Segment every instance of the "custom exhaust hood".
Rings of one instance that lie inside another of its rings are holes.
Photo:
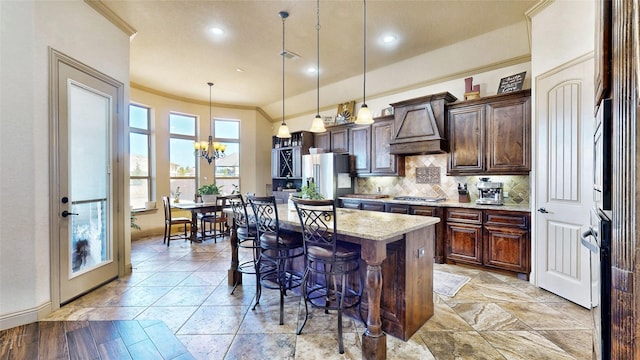
[[[414,155],[444,153],[449,151],[446,128],[446,105],[458,99],[448,92],[435,94],[407,100],[393,104],[396,129],[394,136],[390,142],[390,153],[397,155]]]

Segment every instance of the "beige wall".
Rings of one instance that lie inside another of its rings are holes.
[[[1,66],[0,93],[0,189],[1,193],[0,216],[2,223],[0,227],[0,329],[37,320],[37,316],[48,313],[51,308],[49,202],[58,199],[49,199],[49,151],[48,46],[53,48],[94,68],[125,84],[129,84],[129,38],[81,0],[67,1],[0,1],[0,62]],[[125,88],[125,103],[129,98],[128,88]]]
[[[143,229],[132,234],[133,239],[154,234],[162,234],[163,230],[164,215],[161,208],[162,204],[161,196],[170,196],[169,179],[169,112],[175,112],[197,116],[200,139],[205,139],[210,135],[209,112],[210,105],[171,98],[132,87],[131,92],[131,102],[151,108],[152,146],[153,153],[157,155],[151,165],[154,175],[153,180],[154,194],[157,207],[156,211],[146,211],[136,213],[137,223]],[[270,182],[270,154],[271,140],[270,136],[272,125],[257,109],[238,108],[213,104],[212,112],[213,118],[234,119],[240,120],[241,149],[240,168],[240,188],[243,193],[252,192],[259,194],[265,194],[266,184]],[[205,161],[201,160],[199,164],[200,170],[200,184],[209,183],[214,177],[214,168]],[[208,87],[203,80],[202,92],[208,92]]]

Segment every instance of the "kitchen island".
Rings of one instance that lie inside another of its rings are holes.
[[[405,340],[409,339],[433,314],[433,243],[435,234],[434,225],[440,221],[438,218],[346,209],[337,209],[338,240],[359,246],[362,260],[367,265],[361,267],[364,275],[365,293],[363,297],[362,311],[366,316],[367,329],[362,336],[362,359],[386,359],[386,333]],[[286,204],[278,205],[279,220],[281,228],[301,232],[298,214],[294,211],[290,211]],[[232,285],[242,275],[233,270],[238,261],[237,254],[237,241],[234,230],[231,235],[232,257],[232,266],[229,272],[229,284]]]

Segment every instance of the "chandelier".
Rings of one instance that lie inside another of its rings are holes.
[[[208,141],[198,141],[194,142],[194,152],[196,157],[200,157],[206,160],[210,165],[214,159],[223,158],[225,155],[226,145],[217,142],[213,142],[213,136],[209,134]],[[210,123],[210,130],[214,129],[212,125],[213,120],[212,115],[212,97],[211,97],[213,82],[208,82],[210,90],[210,97],[209,101],[210,113],[209,119]]]

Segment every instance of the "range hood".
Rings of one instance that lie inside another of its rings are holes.
[[[446,104],[456,101],[458,99],[448,92],[444,92],[390,104],[394,107],[395,133],[390,143],[390,153],[397,155],[413,155],[443,153],[449,152],[446,128]]]

